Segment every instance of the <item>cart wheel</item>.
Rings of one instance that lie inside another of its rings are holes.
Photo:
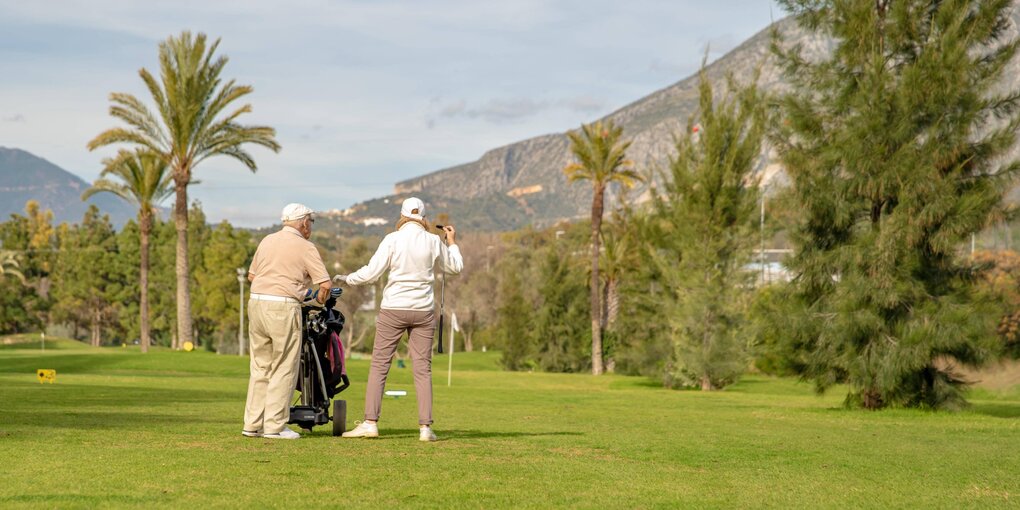
[[[346,430],[346,414],[347,408],[345,400],[334,400],[334,411],[332,419],[333,421],[333,436],[341,436]]]

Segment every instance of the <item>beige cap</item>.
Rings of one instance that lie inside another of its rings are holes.
[[[303,204],[295,203],[291,203],[284,207],[281,214],[281,221],[285,222],[298,220],[313,213],[314,211]]]

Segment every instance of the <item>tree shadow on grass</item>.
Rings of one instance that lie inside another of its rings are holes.
[[[973,404],[970,410],[977,414],[1001,418],[1020,418],[1020,405],[1014,404],[997,403],[993,404],[989,403],[981,403],[979,404]]]
[[[197,424],[217,424],[224,425],[240,421],[196,416],[192,414],[175,414],[139,412],[134,413],[99,411],[86,412],[20,412],[7,415],[4,420],[4,426],[55,429],[78,429],[84,431],[125,429],[149,432],[159,432],[169,430],[186,430]],[[18,432],[4,431],[12,437]]]
[[[229,423],[227,419],[212,419],[220,412],[218,404],[235,403],[239,410],[243,408],[244,394],[213,389],[158,388],[141,386],[120,386],[80,384],[61,386],[16,381],[7,385],[0,406],[6,407],[2,421],[3,425],[59,429],[111,429],[132,428],[151,431],[153,427],[187,427],[189,423]],[[179,405],[189,405],[189,412],[174,413],[173,409]],[[217,408],[206,413],[207,404]]]
[[[666,390],[662,382],[649,377],[643,377],[639,378],[631,378],[611,381],[607,389],[614,390],[637,389],[645,388],[649,389]]]
[[[507,432],[476,430],[441,430],[435,430],[441,441],[446,440],[471,439],[506,438],[536,437],[547,436],[582,436],[583,434],[579,432],[553,431],[554,432]],[[419,433],[419,429],[383,429],[380,433],[379,439],[402,439],[410,437],[418,437]]]
[[[61,385],[59,381],[55,384],[40,384],[31,380],[7,382],[5,388],[13,398],[22,400],[10,407],[32,406],[52,412],[63,409],[75,409],[80,406],[97,407],[113,407],[117,408],[134,407],[171,406],[177,404],[211,403],[224,402],[244,402],[245,393],[240,391],[229,391],[213,389],[201,385],[199,389],[167,388],[138,385],[117,385],[85,384]],[[0,399],[0,404],[4,404],[4,399]]]
[[[901,416],[896,413],[911,412],[921,415],[950,415],[957,414],[953,411],[912,408],[890,408],[875,410],[841,406],[807,409],[803,411],[813,413],[837,413],[852,416],[880,417],[885,416]],[[964,408],[964,412],[1000,418],[1020,418],[1020,404],[1000,403],[977,403]]]
[[[53,355],[23,356],[0,359],[0,373],[25,374],[34,374],[38,368],[56,369],[60,373],[72,373],[76,374],[95,373],[101,373],[108,367],[123,362],[118,356],[105,356],[84,354],[73,352],[65,354]]]
[[[146,497],[120,494],[109,494],[95,495],[75,493],[53,493],[49,494],[22,494],[0,497],[0,503],[6,503],[37,506],[41,507],[64,506],[73,506],[94,507],[107,505],[140,506],[150,505],[158,502],[166,504],[166,495],[155,495]]]

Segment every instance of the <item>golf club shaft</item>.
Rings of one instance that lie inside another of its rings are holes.
[[[438,329],[438,337],[437,352],[440,354],[444,353],[443,344],[444,317],[445,299],[445,283],[446,277],[444,272],[442,276],[441,291],[440,313]],[[443,225],[436,225],[437,229],[443,230]],[[446,243],[445,234],[443,237],[443,243]]]

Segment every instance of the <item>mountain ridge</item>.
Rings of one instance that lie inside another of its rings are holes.
[[[484,153],[478,160],[438,170],[396,183],[393,196],[385,197],[389,202],[411,193],[426,193],[431,196],[457,200],[461,211],[483,209],[510,196],[519,206],[507,212],[503,225],[543,227],[567,219],[586,217],[590,208],[591,187],[582,183],[568,183],[562,169],[572,160],[566,133],[548,133],[492,149]],[[637,169],[651,173],[667,167],[674,150],[674,137],[685,130],[687,122],[697,111],[699,73],[695,74],[629,103],[596,120],[610,119],[624,127],[624,137],[632,142],[627,157],[635,162]],[[811,60],[823,57],[831,52],[835,44],[833,40],[805,30],[790,16],[771,24],[703,68],[717,95],[725,91],[727,75],[743,86],[756,78],[758,87],[765,93],[780,93],[789,89],[783,72],[771,54],[772,33],[777,31],[784,46],[799,45],[804,57]],[[755,170],[766,187],[774,182],[782,186],[786,177],[771,148],[766,142]],[[1001,86],[1008,90],[1020,90],[1020,55],[1016,55],[1004,71]],[[1006,39],[1020,37],[1020,3],[1014,1],[1011,26],[1005,35]],[[381,198],[359,204],[347,210],[347,216],[356,221],[360,210],[375,210]],[[617,190],[609,188],[607,207],[612,207],[618,198]],[[1016,187],[1007,198],[1013,202],[1020,202],[1020,187]],[[638,202],[648,197],[640,187],[632,195]],[[1019,145],[1012,152],[1011,157],[1020,157]],[[492,224],[496,231],[507,228]]]
[[[590,209],[591,187],[582,183],[569,183],[561,170],[572,160],[567,134],[561,132],[539,135],[486,151],[478,160],[441,169],[395,183],[393,195],[360,203],[345,211],[346,217],[357,221],[363,211],[376,210],[379,200],[395,200],[413,193],[459,201],[471,211],[470,202],[476,203],[475,209],[484,209],[493,202],[503,202],[505,197],[511,197],[518,205],[504,226],[492,225],[495,230],[504,230],[507,225],[522,226],[529,224],[540,227],[566,219],[585,217]],[[625,137],[632,141],[628,156],[639,170],[650,172],[666,167],[674,148],[674,137],[684,129],[689,118],[696,113],[698,98],[698,72],[631,102],[596,120],[611,120],[623,126]],[[805,46],[809,54],[827,51],[828,45],[826,41],[802,31],[790,17],[778,21],[760,31],[705,67],[706,76],[716,85],[717,92],[723,90],[719,85],[730,75],[740,84],[746,84],[758,73],[758,84],[765,92],[783,88],[782,73],[768,57],[772,30],[778,30],[786,38],[793,38]],[[769,181],[779,172],[771,160],[766,146],[758,168]],[[619,190],[609,189],[610,205],[616,198]],[[644,190],[640,188],[634,192],[639,201]]]
[[[101,193],[84,202],[80,195],[91,185],[80,177],[43,158],[21,149],[0,146],[0,215],[5,221],[11,214],[23,214],[26,203],[30,200],[36,200],[42,208],[53,211],[55,223],[78,223],[90,205],[94,204],[104,213],[109,215],[113,225],[120,226],[136,216],[136,212],[132,206],[109,194]]]

